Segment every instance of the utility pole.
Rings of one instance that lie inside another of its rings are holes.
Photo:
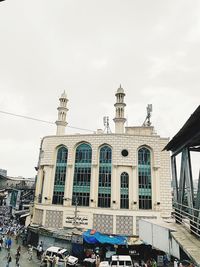
[[[148,104],[147,109],[147,115],[144,122],[142,126],[148,127],[151,126],[151,121],[150,120],[152,112],[152,104]]]
[[[75,200],[75,204],[74,217],[74,224],[76,228],[77,222],[77,217],[78,209],[77,211],[78,203],[78,198],[76,195]]]

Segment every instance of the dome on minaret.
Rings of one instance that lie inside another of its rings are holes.
[[[123,134],[124,132],[124,123],[126,122],[126,118],[124,116],[124,111],[126,104],[124,103],[124,99],[125,95],[124,90],[121,86],[121,83],[120,86],[117,90],[116,95],[115,93],[116,99],[116,103],[114,104],[115,108],[115,118],[113,119],[115,123],[115,133]]]
[[[65,89],[61,96],[61,98],[67,98],[67,94],[65,93]]]
[[[57,133],[55,134],[60,135],[64,135],[65,133],[65,127],[66,127],[68,123],[66,122],[67,112],[68,111],[67,104],[68,101],[67,96],[65,92],[66,91],[64,91],[59,99],[60,103],[57,109],[58,111],[58,118],[56,122],[57,128]]]
[[[117,91],[117,94],[121,93],[124,94],[124,89],[121,87],[121,83],[120,86]]]

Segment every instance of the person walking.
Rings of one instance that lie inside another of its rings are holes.
[[[42,248],[43,251],[43,240],[42,242],[41,240],[40,245]]]
[[[43,253],[43,247],[41,243],[39,246],[39,249],[38,254],[40,261]]]
[[[99,267],[100,263],[100,258],[98,254],[97,254],[95,258],[96,258],[95,261],[96,267]]]
[[[19,237],[19,233],[17,231],[15,236],[16,244],[18,244]]]
[[[46,261],[47,267],[51,267],[51,261],[49,256],[46,256]]]
[[[40,245],[38,243],[36,250],[37,255],[37,259],[39,259],[39,251]]]
[[[3,240],[1,236],[0,241],[0,252],[1,250],[1,249],[3,245]]]
[[[21,246],[19,245],[17,249],[15,257],[16,257],[16,267],[19,267],[19,261],[21,253]]]
[[[28,245],[28,260],[31,261],[32,260],[33,252],[33,247],[30,245]]]
[[[59,261],[59,257],[55,255],[54,254],[53,261],[53,267],[58,267]]]
[[[10,236],[7,241],[7,247],[9,251],[10,249],[12,244],[12,240]]]
[[[16,266],[19,266],[20,253],[17,249],[17,252],[15,256],[16,258]]]
[[[7,242],[8,242],[8,238],[6,236],[5,238],[4,242],[5,240],[4,246],[7,250],[8,247]]]
[[[18,250],[20,254],[21,252],[21,246],[19,245],[17,249],[17,252]]]
[[[9,267],[12,260],[12,258],[10,254],[10,253],[9,251],[7,258],[7,262],[6,267]]]
[[[3,236],[2,241],[3,239],[2,247],[5,247],[5,236]]]

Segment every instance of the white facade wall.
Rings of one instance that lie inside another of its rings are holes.
[[[92,150],[92,161],[90,193],[90,199],[95,200],[90,203],[90,207],[82,207],[78,206],[78,213],[80,220],[79,227],[88,228],[100,227],[102,229],[96,229],[104,232],[117,234],[124,229],[125,233],[129,235],[134,235],[138,234],[138,224],[139,218],[151,218],[170,217],[172,206],[171,191],[170,157],[169,152],[163,151],[164,146],[168,143],[168,139],[153,134],[149,135],[113,134],[96,134],[84,135],[47,136],[43,140],[41,157],[36,188],[36,196],[35,209],[33,223],[54,227],[73,227],[67,218],[74,216],[74,206],[71,206],[71,201],[66,200],[63,205],[52,205],[52,204],[57,148],[61,145],[68,147],[68,154],[67,171],[65,189],[65,198],[72,198],[75,152],[78,145],[83,142],[90,143]],[[138,150],[141,146],[145,146],[149,148],[151,152],[152,165],[152,210],[139,210],[138,201],[138,168],[137,160]],[[111,199],[111,208],[97,208],[98,195],[99,149],[104,143],[112,147],[112,176]],[[120,209],[120,176],[123,171],[129,173],[129,209]],[[42,182],[44,176],[44,184],[42,198],[42,203],[38,203],[38,197],[41,192]],[[129,154],[126,158],[121,155],[122,149],[127,149]],[[53,212],[57,212],[56,219],[54,220]]]
[[[139,236],[142,240],[151,245],[155,248],[161,250],[165,252],[169,255],[171,255],[177,258],[178,259],[180,259],[180,249],[179,245],[172,235],[170,233],[175,231],[175,229],[166,224],[162,226],[162,222],[157,221],[157,222],[154,221],[140,220],[139,225]]]

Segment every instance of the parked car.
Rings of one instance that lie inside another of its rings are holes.
[[[99,267],[110,267],[109,262],[107,261],[102,261],[101,263],[100,261]]]
[[[130,256],[124,255],[114,255],[111,257],[111,261],[110,266],[113,267],[133,267],[133,263]]]
[[[64,264],[66,263],[67,265],[74,266],[78,263],[78,258],[74,257],[69,255],[69,252],[65,249],[59,247],[51,246],[53,247],[49,247],[44,253],[42,257],[42,263],[46,263],[48,261],[52,261],[54,256],[58,256],[59,260],[59,266],[65,266]]]
[[[78,262],[78,258],[70,255],[67,259],[67,265],[72,266],[76,266]]]

